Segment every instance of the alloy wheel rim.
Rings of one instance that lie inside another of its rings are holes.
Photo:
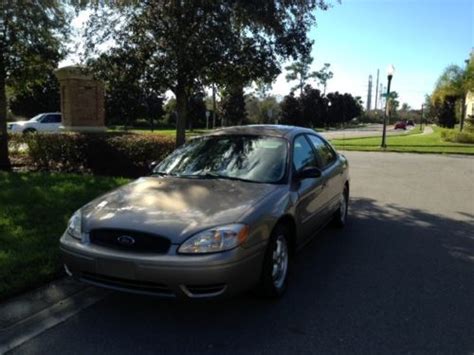
[[[275,248],[273,251],[273,258],[272,277],[274,285],[276,288],[280,289],[283,285],[285,281],[288,268],[288,251],[286,239],[283,235],[278,236],[275,244]]]

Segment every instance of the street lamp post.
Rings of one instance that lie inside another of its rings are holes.
[[[383,124],[382,142],[381,145],[382,148],[386,148],[386,131],[387,121],[389,114],[389,106],[390,90],[391,82],[395,69],[393,65],[389,65],[387,69],[387,77],[388,81],[386,97],[385,106],[385,112]]]

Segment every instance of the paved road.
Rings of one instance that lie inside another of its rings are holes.
[[[328,139],[341,139],[348,138],[369,137],[380,136],[382,135],[383,125],[379,124],[371,124],[364,127],[352,128],[346,128],[348,129],[330,131],[320,132],[322,135]],[[398,130],[394,130],[392,124],[387,127],[387,135],[402,135],[407,133],[410,131]]]
[[[351,220],[344,231],[329,228],[299,254],[293,268],[289,292],[278,302],[269,303],[247,295],[231,300],[216,302],[177,302],[120,294],[114,294],[15,350],[14,354],[94,354],[211,353],[215,354],[236,353],[308,353],[331,354],[352,353],[367,354],[412,353],[473,354],[474,347],[474,159],[466,157],[380,153],[349,152],[352,172]]]

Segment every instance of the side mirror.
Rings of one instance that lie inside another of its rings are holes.
[[[321,176],[322,174],[321,170],[319,168],[313,167],[307,167],[301,170],[296,173],[296,177],[301,180],[309,178],[317,178]]]
[[[153,171],[156,167],[158,164],[158,162],[156,161],[154,161],[150,163],[148,167],[149,167],[150,172],[154,172]]]

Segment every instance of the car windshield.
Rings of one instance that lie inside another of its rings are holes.
[[[194,139],[176,150],[154,169],[154,173],[161,175],[172,175],[191,178],[223,178],[265,183],[274,183],[279,181],[284,177],[287,157],[287,141],[281,138],[258,136],[230,135],[226,136],[208,136]]]
[[[36,122],[40,120],[41,117],[42,119],[43,114],[39,114],[35,116],[28,121],[32,122]]]

